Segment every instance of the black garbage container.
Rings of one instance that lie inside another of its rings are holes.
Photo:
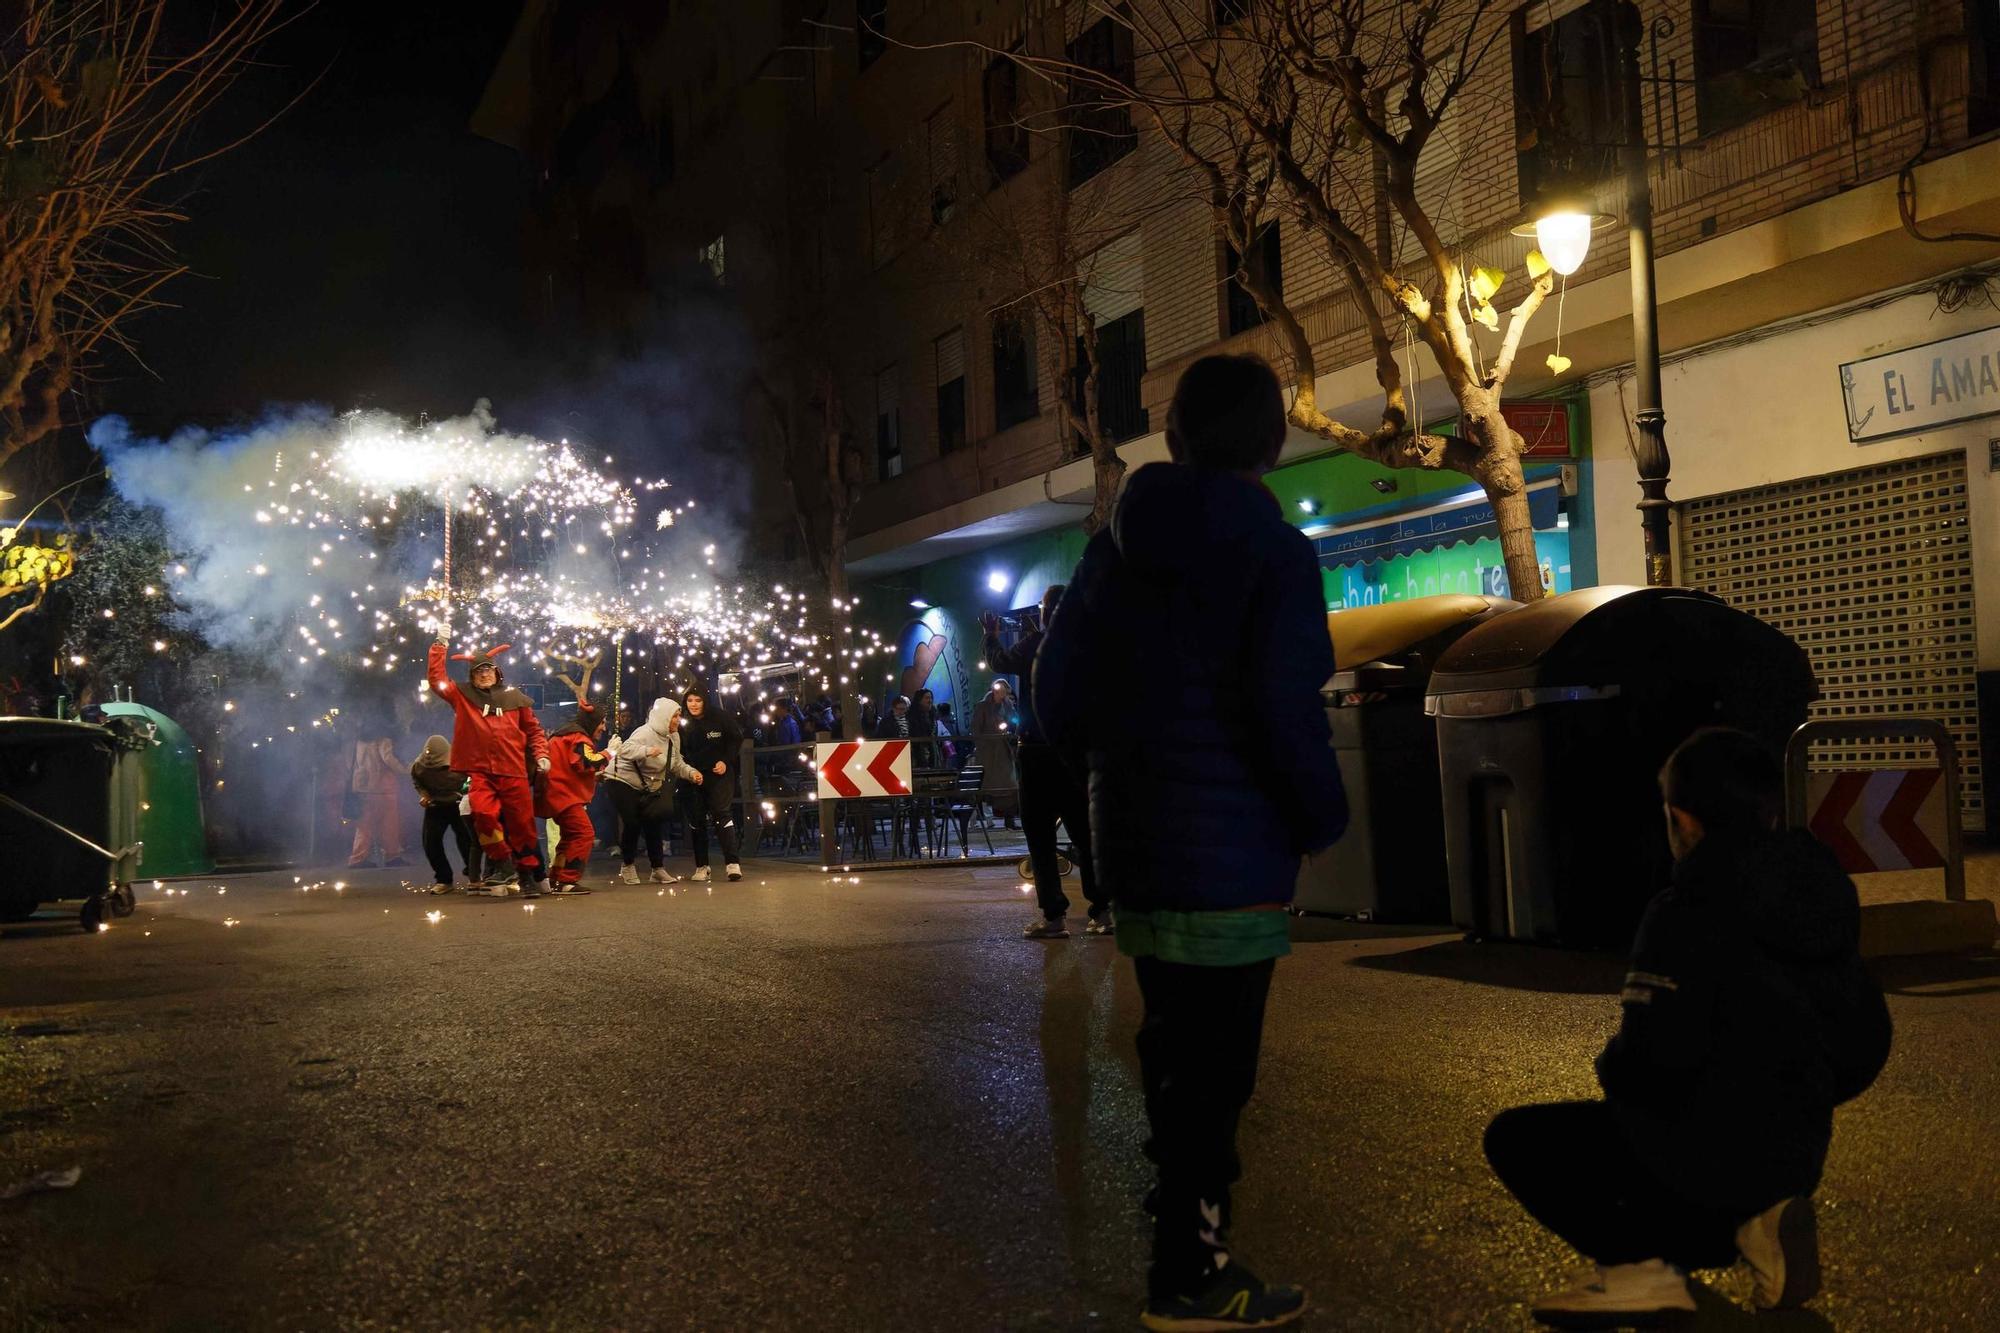
[[[1337,671],[1322,691],[1349,806],[1349,827],[1336,845],[1302,863],[1294,904],[1297,910],[1399,923],[1448,924],[1451,920],[1445,851],[1438,811],[1440,796],[1436,729],[1424,706],[1432,670],[1443,653],[1469,630],[1521,605],[1499,597],[1449,594],[1335,613],[1328,625],[1336,640]],[[1357,653],[1378,655],[1348,664]]]
[[[137,841],[136,783],[116,781],[119,765],[147,742],[121,721],[116,727],[38,718],[0,718],[0,798],[0,897],[0,921],[25,921],[41,903],[67,898],[84,900],[83,921],[93,927],[106,911],[123,916],[132,911],[131,879],[137,874],[141,848]]]
[[[1657,783],[1658,770],[1675,745],[1703,725],[1731,725],[1758,735],[1777,752],[1804,717],[1818,689],[1804,650],[1783,633],[1705,593],[1676,588],[1595,587],[1543,600],[1467,633],[1437,662],[1426,703],[1437,723],[1453,923],[1481,937],[1625,948],[1649,899],[1666,884],[1671,863]]]

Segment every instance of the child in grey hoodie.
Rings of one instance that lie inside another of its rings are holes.
[[[621,881],[627,884],[640,883],[635,861],[640,837],[644,835],[653,883],[671,883],[677,879],[665,869],[664,834],[668,819],[674,815],[673,790],[666,778],[695,780],[695,770],[683,761],[676,720],[681,706],[673,699],[663,697],[655,700],[644,722],[622,739],[614,738],[610,744],[611,762],[602,779],[620,819]]]

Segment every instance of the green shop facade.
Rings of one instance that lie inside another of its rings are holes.
[[[1479,487],[1459,473],[1390,469],[1347,454],[1323,454],[1284,464],[1265,478],[1288,518],[1314,541],[1328,610],[1458,592],[1505,595],[1509,592],[1492,511]],[[1018,613],[1037,606],[1047,586],[1069,580],[1087,541],[1079,522],[1008,539],[856,585],[861,621],[894,645],[894,657],[862,680],[862,692],[873,699],[930,688],[939,703],[952,703],[962,725],[997,674],[985,664],[980,616],[985,612]],[[1511,405],[1505,410],[1530,447],[1524,463],[1544,591],[1563,592],[1597,582],[1587,404],[1577,397]]]

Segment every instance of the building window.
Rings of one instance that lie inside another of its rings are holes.
[[[878,478],[885,481],[900,476],[904,467],[900,436],[899,378],[897,367],[892,365],[877,374],[876,381],[876,437],[878,468]]]
[[[1697,116],[1700,133],[1706,136],[1742,125],[1782,106],[1801,100],[1820,81],[1816,6],[1812,0],[1695,0],[1693,9]]]
[[[985,152],[992,184],[997,186],[1026,168],[1029,154],[1028,130],[1023,120],[1020,92],[1020,71],[1014,59],[1004,55],[989,61],[984,77]]]
[[[1134,309],[1095,328],[1098,365],[1098,422],[1108,440],[1120,442],[1148,433],[1150,417],[1142,402],[1141,387],[1146,367],[1144,310]],[[1083,338],[1078,337],[1071,386],[1072,407],[1080,418],[1087,412],[1086,380],[1089,367]],[[1078,453],[1087,452],[1087,441],[1077,440]]]
[[[934,343],[938,450],[941,457],[963,446],[966,438],[965,419],[965,373],[963,328],[958,328],[937,339]]]
[[[1002,431],[1040,416],[1039,394],[1033,326],[1021,314],[1008,312],[994,317],[992,356],[996,430]]]
[[[1624,133],[1624,89],[1617,37],[1619,0],[1592,0],[1556,19],[1529,28],[1541,6],[1528,5],[1515,14],[1515,97],[1517,113],[1517,164],[1521,200],[1531,203],[1542,191],[1587,187],[1615,174]]]
[[[1226,301],[1227,333],[1233,335],[1261,325],[1265,319],[1265,313],[1240,280],[1239,271],[1246,268],[1259,277],[1275,295],[1282,296],[1282,274],[1279,225],[1274,221],[1265,224],[1259,229],[1246,258],[1241,260],[1234,245],[1226,245],[1227,276]]]
[[[699,262],[708,269],[717,285],[723,285],[725,281],[725,237],[720,235],[701,247],[698,252]]]
[[[930,216],[934,226],[942,226],[951,219],[956,209],[958,182],[958,139],[951,108],[949,104],[926,120],[930,174]]]
[[[1066,133],[1068,184],[1073,189],[1134,150],[1138,138],[1127,106],[1116,103],[1116,92],[1097,81],[1079,79],[1069,89]],[[1067,46],[1067,59],[1074,65],[1102,74],[1111,85],[1130,87],[1136,83],[1134,49],[1130,29],[1122,22],[1106,16],[1088,28]]]
[[[859,68],[866,71],[887,49],[886,33],[888,16],[888,0],[858,0],[856,9],[857,21],[856,28]]]
[[[1966,28],[1971,44],[1969,69],[1968,130],[1971,135],[1983,135],[2000,127],[2000,0],[1966,0]]]

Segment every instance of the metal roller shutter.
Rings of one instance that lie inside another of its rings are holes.
[[[1978,728],[1972,549],[1965,456],[1958,453],[1915,458],[1678,503],[1682,583],[1714,594],[1789,634],[1808,651],[1824,697],[1812,709],[1815,719],[1909,715],[1943,720],[1956,739],[1961,769],[1962,818],[1967,828],[1983,828],[1985,802]],[[1816,746],[1814,768],[1857,769],[1925,763],[1930,747],[1855,744]]]

